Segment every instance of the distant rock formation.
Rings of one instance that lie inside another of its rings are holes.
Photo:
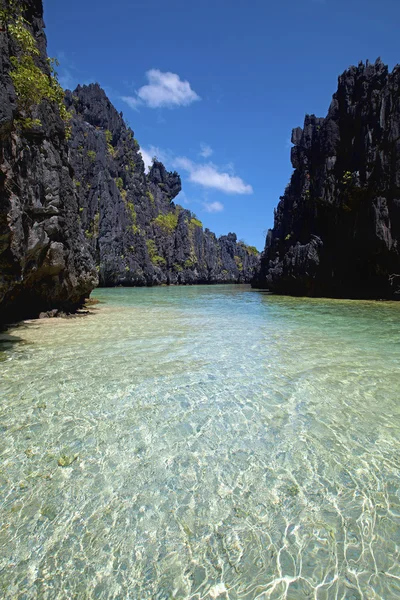
[[[400,65],[395,66],[392,74],[379,58],[375,64],[362,63],[347,70],[339,77],[338,90],[334,96],[326,118],[306,116],[303,129],[293,129],[291,159],[295,171],[275,212],[274,227],[268,233],[259,271],[253,281],[254,287],[264,287],[281,294],[359,298],[399,298],[400,286]]]
[[[0,322],[37,315],[40,311],[57,308],[69,311],[78,307],[97,284],[97,274],[77,219],[78,211],[77,198],[68,159],[68,150],[65,139],[65,126],[56,102],[46,98],[51,80],[46,51],[46,40],[43,28],[41,0],[25,0],[23,13],[18,12],[18,4],[2,0],[0,4],[1,15],[0,40]],[[33,84],[30,90],[18,94],[10,72],[22,73],[21,88],[26,70],[31,70],[42,87],[37,91]],[[27,22],[22,28],[30,34],[22,46],[18,41],[17,35],[21,26],[21,13]],[[43,97],[38,105],[30,105],[31,95],[38,97],[42,91]]]
[[[91,84],[66,93],[66,105],[73,116],[69,158],[75,174],[75,184],[79,199],[79,217],[98,270],[101,286],[210,283],[233,282],[249,282],[253,276],[259,259],[257,250],[237,240],[236,235],[232,233],[217,239],[191,212],[172,202],[181,190],[181,181],[177,172],[169,173],[159,161],[155,160],[147,176],[137,142],[131,129],[125,125],[122,115],[117,112],[99,85]]]

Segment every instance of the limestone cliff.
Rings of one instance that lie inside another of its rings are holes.
[[[253,286],[266,287],[275,292],[284,294],[360,298],[399,298],[400,288],[400,66],[396,66],[392,72],[378,59],[375,64],[360,64],[347,70],[339,78],[338,89],[334,96],[326,118],[306,116],[303,128],[293,130],[291,158],[295,171],[275,212],[274,227],[268,233],[259,271],[253,282]]]
[[[54,100],[58,90],[47,59],[41,0],[27,0],[23,3],[14,3],[2,0],[0,4],[0,281],[0,321],[35,316],[41,311],[57,308],[71,311],[81,304],[97,283],[97,274],[78,221],[78,206],[67,149],[65,125],[60,115],[60,108]],[[32,83],[27,79],[31,72],[33,77]]]
[[[182,188],[179,174],[167,172],[163,164],[156,160],[147,174],[133,133],[113,106],[98,84],[80,87],[66,94],[66,105],[73,115],[69,157],[75,173],[75,184],[79,198],[79,212],[81,223],[99,272],[100,284],[104,286],[237,282],[249,282],[258,262],[258,254],[255,249],[238,242],[235,233],[217,238],[189,211],[173,202]]]

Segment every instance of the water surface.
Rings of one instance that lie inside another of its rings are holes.
[[[273,297],[242,286],[96,290],[95,296],[103,302],[86,317],[31,322],[10,330],[0,348],[0,597],[7,599],[239,599],[400,599],[400,304]]]

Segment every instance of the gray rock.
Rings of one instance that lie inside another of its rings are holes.
[[[307,115],[303,127],[293,130],[292,141],[295,145],[291,152],[292,163],[295,170],[288,186],[276,209],[273,229],[268,232],[265,249],[253,285],[284,294],[363,298],[398,298],[400,291],[400,151],[400,65],[396,66],[392,72],[378,59],[375,64],[366,63],[351,67],[339,77],[338,88],[325,119]]]
[[[73,114],[72,127],[73,133],[69,143],[69,157],[75,173],[75,180],[79,201],[80,220],[99,272],[101,286],[211,283],[228,282],[249,282],[253,275],[259,259],[257,252],[238,242],[235,233],[217,238],[197,220],[191,212],[173,203],[181,188],[181,180],[176,172],[168,172],[162,163],[156,159],[147,175],[134,133],[113,106],[99,85],[93,84],[66,93],[66,105]]]
[[[0,33],[0,322],[35,316],[42,312],[62,309],[70,312],[80,306],[97,283],[97,274],[79,223],[77,199],[71,175],[72,171],[68,161],[68,150],[65,138],[65,128],[57,106],[46,102],[36,109],[43,126],[22,130],[16,126],[16,119],[19,115],[10,71],[11,67],[10,56],[18,55],[20,51],[5,28]],[[41,0],[25,0],[24,17],[30,24],[40,52],[37,63],[44,73],[49,73],[48,68]],[[4,8],[4,0],[0,4]]]

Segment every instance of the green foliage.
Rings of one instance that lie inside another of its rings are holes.
[[[81,186],[81,182],[77,180],[74,180],[74,181],[76,188],[82,187]]]
[[[255,246],[251,246],[247,245],[245,247],[248,253],[255,255],[253,256],[258,256],[259,252]]]
[[[48,59],[49,74],[43,72],[36,64],[34,59],[40,55],[35,39],[29,29],[29,24],[20,14],[14,15],[3,9],[0,13],[1,24],[7,26],[10,35],[19,47],[21,52],[20,56],[12,56],[10,59],[13,69],[10,73],[14,86],[17,98],[19,111],[28,114],[19,119],[20,125],[24,128],[41,125],[40,121],[29,116],[33,108],[38,105],[44,100],[57,104],[60,115],[67,126],[66,131],[67,139],[72,134],[68,126],[71,116],[64,105],[64,91],[58,81],[57,74],[55,68],[58,64],[55,59]]]
[[[35,65],[32,55],[24,55],[18,58],[14,56],[10,58],[13,69],[10,74],[13,82],[18,101],[19,110],[29,113],[35,105],[40,104],[44,99],[57,104],[61,116],[67,125],[71,117],[64,104],[64,92],[59,83],[53,66],[53,62],[49,62],[50,70],[50,76],[42,72],[40,68]]]
[[[236,265],[240,271],[243,270],[243,265],[240,257],[236,255],[235,254],[234,258]]]
[[[186,259],[184,264],[185,268],[193,268],[196,266],[197,262],[197,258],[193,255]]]
[[[149,257],[153,265],[164,265],[166,264],[166,260],[162,257],[157,254],[157,248],[154,240],[150,239],[149,238],[146,242]]]
[[[285,241],[289,241],[291,238],[291,233],[287,234],[285,237]]]
[[[349,171],[345,171],[342,178],[342,183],[343,185],[347,185],[351,183],[352,179],[352,173]]]
[[[33,129],[38,127],[42,127],[42,123],[40,119],[36,118],[31,118],[27,117],[29,118],[19,118],[17,122],[21,125],[22,129],[26,130]]]
[[[115,182],[119,190],[122,190],[123,188],[123,181],[121,177],[119,177],[115,179]]]
[[[258,250],[255,246],[248,246],[242,238],[238,243],[248,254],[253,254],[251,255],[257,256],[259,255],[259,251]]]
[[[113,137],[112,132],[109,130],[105,130],[105,136],[109,155],[113,158],[116,158],[118,152],[116,148],[112,145],[112,141]]]
[[[190,221],[190,225],[194,227],[197,227],[202,228],[203,226],[202,222],[199,220],[194,216],[193,216]]]
[[[165,214],[160,214],[154,219],[153,223],[163,229],[167,233],[172,234],[176,229],[178,221],[178,217],[179,211],[171,212]]]
[[[98,211],[94,216],[94,218],[89,228],[85,230],[85,235],[87,239],[89,239],[98,238],[99,234],[99,231],[100,215]]]
[[[137,215],[134,204],[133,202],[129,201],[130,202],[126,202],[126,206],[131,218],[132,222],[132,230],[134,234],[136,234],[140,233],[140,229],[137,225]]]
[[[88,158],[89,158],[92,163],[95,162],[97,156],[95,151],[91,150],[90,149],[87,153]]]
[[[149,199],[152,204],[154,204],[154,198],[153,194],[149,191],[148,192],[147,190],[146,195]]]
[[[175,271],[177,272],[181,272],[183,271],[183,267],[180,265],[175,263],[173,266]]]

